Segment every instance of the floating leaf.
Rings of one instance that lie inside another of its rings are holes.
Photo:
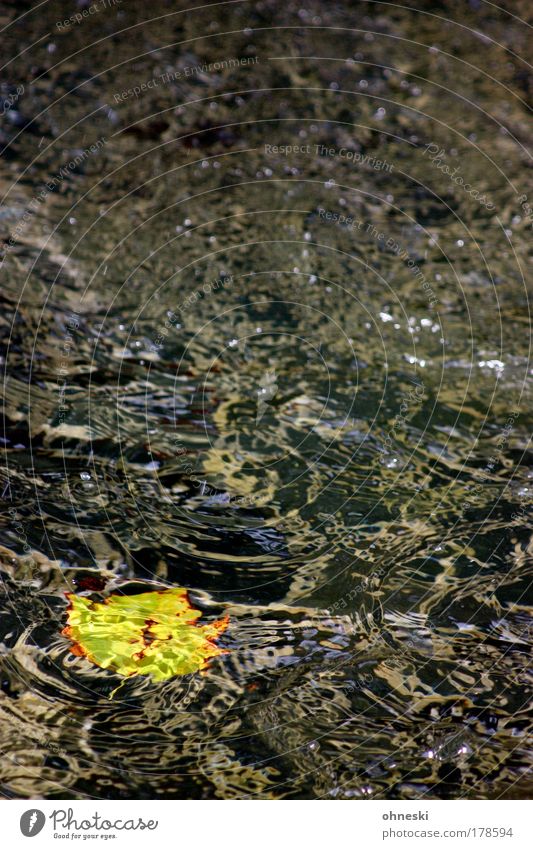
[[[62,633],[74,642],[72,652],[105,669],[110,669],[125,676],[138,674],[151,675],[154,680],[159,681],[205,669],[210,659],[225,652],[213,642],[227,628],[229,617],[204,625],[195,624],[202,612],[191,606],[186,589],[180,588],[170,589],[134,595],[111,595],[102,604],[68,592],[68,624]]]

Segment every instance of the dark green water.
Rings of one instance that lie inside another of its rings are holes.
[[[531,338],[527,278],[531,232],[529,33],[526,2],[488,3],[231,2],[191,9],[183,2],[99,4],[2,4],[0,273],[5,463],[1,471],[0,792],[6,797],[365,799],[522,798],[530,796],[532,592]],[[63,636],[67,590],[101,597],[174,585],[186,587],[207,618],[229,613],[231,624],[219,643],[229,650],[205,674],[156,682],[132,678],[110,699],[121,678],[72,655]]]

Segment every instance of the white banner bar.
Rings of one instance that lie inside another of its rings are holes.
[[[212,809],[213,801],[23,801],[3,801],[1,843],[2,847],[31,847],[35,849],[75,845],[142,849],[178,849],[184,845],[189,849],[271,849],[321,849],[338,846],[356,849],[407,847],[411,849],[472,849],[490,846],[499,849],[529,849],[533,844],[532,825],[532,801],[465,801],[419,802],[357,801],[350,802],[320,801],[271,802],[269,809],[263,801],[229,801]]]

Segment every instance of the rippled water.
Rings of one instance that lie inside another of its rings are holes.
[[[483,2],[432,4],[239,2],[189,9],[185,3],[112,4],[65,24],[83,6],[4,3],[0,185],[1,275],[5,468],[1,469],[1,793],[7,797],[86,798],[521,798],[530,796],[531,584],[530,315],[526,279],[533,199],[528,167],[527,3],[516,1],[509,12]],[[94,597],[174,585],[187,587],[207,620],[228,612],[231,624],[219,643],[228,650],[206,673],[154,683],[148,678],[123,679],[71,654],[64,636],[67,590]]]

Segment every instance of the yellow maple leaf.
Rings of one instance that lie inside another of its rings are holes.
[[[229,617],[204,625],[195,624],[202,612],[191,606],[186,590],[181,587],[135,595],[112,595],[100,603],[69,593],[68,624],[61,633],[75,643],[70,651],[79,656],[84,656],[97,666],[115,671],[124,676],[149,675],[157,682],[178,675],[184,675],[205,669],[210,659],[226,652],[215,644],[214,640],[227,629]]]

